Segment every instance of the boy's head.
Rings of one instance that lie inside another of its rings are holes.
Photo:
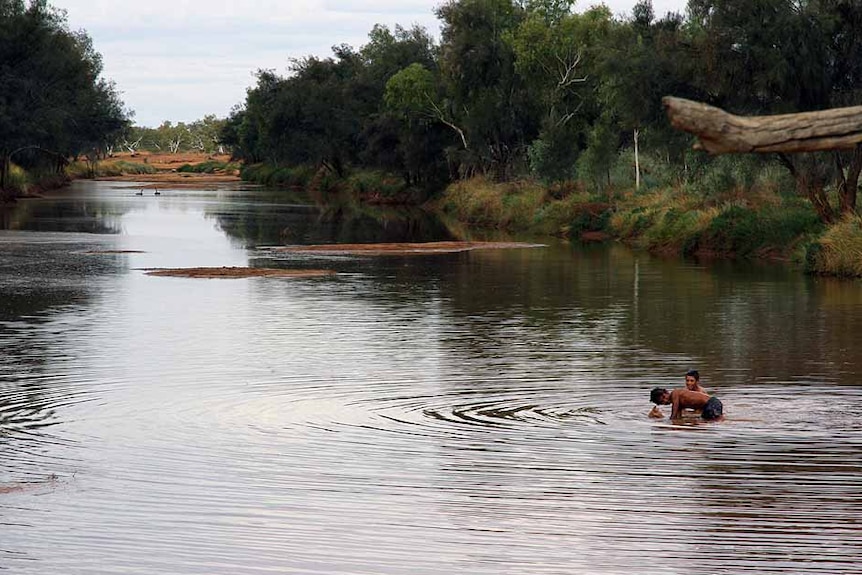
[[[696,370],[689,370],[685,375],[685,379],[686,387],[689,389],[695,388],[699,382],[699,372]]]
[[[650,398],[651,402],[660,405],[666,405],[671,403],[670,398],[670,393],[667,389],[661,388],[655,388],[651,391]]]

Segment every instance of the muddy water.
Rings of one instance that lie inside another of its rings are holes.
[[[301,574],[862,573],[862,346],[862,284],[810,279],[782,267],[707,265],[658,260],[617,247],[580,247],[549,241],[546,248],[410,257],[292,255],[260,248],[280,243],[449,240],[443,227],[419,215],[357,213],[342,209],[323,214],[295,199],[244,190],[162,190],[162,196],[135,197],[134,188],[81,182],[60,198],[20,204],[0,217],[0,569],[12,573]],[[724,400],[727,419],[723,423],[674,425],[647,419],[649,389],[655,385],[678,386],[688,368],[700,368],[705,386]],[[141,267],[238,266],[335,269],[334,278],[187,279],[146,276]]]

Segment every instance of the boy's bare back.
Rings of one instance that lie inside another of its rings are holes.
[[[686,389],[675,389],[670,392],[671,398],[671,405],[676,406],[678,405],[679,409],[688,409],[701,410],[709,400],[710,396],[703,392],[697,391],[693,391]]]

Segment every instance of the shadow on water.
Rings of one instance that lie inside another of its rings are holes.
[[[44,200],[23,200],[11,205],[4,206],[0,205],[0,230],[105,234],[121,234],[119,222],[126,210],[117,210],[115,204],[103,201],[59,200]]]
[[[241,245],[250,247],[276,245],[341,243],[422,242],[454,239],[451,234],[437,217],[419,208],[397,208],[341,205],[332,207],[323,207],[308,203],[290,203],[250,203],[243,206],[212,206],[206,210],[208,216],[214,218],[225,233]],[[290,195],[290,199],[303,199]]]

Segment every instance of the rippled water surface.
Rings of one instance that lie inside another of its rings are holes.
[[[581,247],[552,240],[543,248],[414,257],[299,256],[263,249],[279,243],[449,240],[444,227],[419,215],[326,213],[281,196],[241,190],[163,190],[161,197],[138,197],[122,183],[78,183],[55,198],[20,203],[0,216],[0,570],[16,573],[258,574],[561,574],[862,573],[862,284],[811,279],[785,268],[662,261],[615,246]],[[722,423],[674,425],[646,418],[650,387],[682,385],[683,372],[699,367],[706,387],[724,400],[727,419]],[[335,269],[337,276],[306,279],[185,279],[146,276],[142,267],[239,266]]]

